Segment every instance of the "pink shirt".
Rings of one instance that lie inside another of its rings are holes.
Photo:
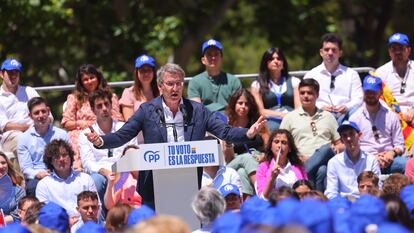
[[[279,174],[275,182],[275,186],[278,187],[283,185],[291,187],[296,180],[308,179],[306,172],[303,166],[298,166],[292,165],[291,166],[289,162],[284,169],[285,171]],[[274,166],[275,161],[273,158],[270,163],[267,161],[260,163],[258,168],[256,172],[257,192],[258,196],[261,196],[267,183],[271,176],[272,169]]]

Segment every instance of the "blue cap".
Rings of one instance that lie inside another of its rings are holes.
[[[405,186],[400,192],[400,197],[405,204],[407,208],[410,213],[411,218],[414,218],[414,184],[407,186]]]
[[[234,194],[238,196],[241,196],[239,188],[236,185],[229,183],[225,185],[221,187],[220,187],[219,191],[223,197],[225,197],[230,194]]]
[[[210,39],[206,41],[205,41],[202,46],[202,55],[204,55],[206,49],[210,47],[214,47],[220,50],[221,52],[223,49],[223,48],[220,42],[214,39]]]
[[[382,80],[378,77],[377,77],[372,73],[370,73],[364,78],[362,87],[364,91],[370,91],[379,92],[381,89],[382,91]]]
[[[2,63],[1,70],[18,70],[20,73],[22,69],[22,66],[20,62],[15,59],[7,59]]]
[[[387,211],[384,203],[380,198],[369,195],[363,195],[351,206],[350,213],[349,221],[352,232],[363,232],[366,226],[372,224],[378,225],[386,220],[387,216]]]
[[[394,222],[387,222],[380,225],[377,231],[377,233],[410,233],[411,231],[399,224]]]
[[[142,205],[142,206],[138,208],[133,210],[128,216],[127,223],[128,226],[131,226],[136,224],[144,220],[146,220],[154,216],[155,216],[155,214],[154,210],[149,207],[145,205]]]
[[[295,215],[293,217],[293,222],[303,226],[307,228],[310,232],[315,233],[320,233],[333,232],[332,217],[327,205],[326,202],[314,199],[304,199],[299,205]]]
[[[228,211],[221,215],[214,221],[213,226],[212,233],[239,233],[242,225],[242,218],[240,214],[232,211]]]
[[[57,231],[61,233],[66,233],[66,232],[69,228],[69,217],[64,208],[53,202],[49,202],[40,209],[38,216],[39,224],[43,226]]]
[[[391,35],[388,40],[388,46],[389,46],[394,43],[410,47],[410,44],[408,36],[404,34],[400,33],[396,33],[392,35]]]
[[[343,121],[341,125],[338,127],[337,132],[340,133],[345,129],[347,128],[351,128],[355,129],[359,134],[360,130],[360,129],[356,123],[351,121],[345,120],[347,121]]]
[[[136,58],[135,63],[135,68],[138,69],[142,67],[144,65],[148,65],[154,68],[156,67],[155,60],[154,58],[145,54],[142,55]]]
[[[257,196],[253,196],[253,197],[244,202],[241,206],[240,211],[243,221],[244,224],[256,223],[258,218],[262,218],[260,217],[263,216],[264,209],[265,210],[271,207],[271,203],[262,199]]]
[[[85,223],[75,232],[78,233],[105,233],[107,232],[105,228],[103,226],[92,221],[89,221]]]
[[[12,223],[3,228],[0,228],[0,233],[31,233],[31,231],[27,229],[27,228],[22,225],[18,223]]]

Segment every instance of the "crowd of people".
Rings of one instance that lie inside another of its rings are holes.
[[[287,58],[280,48],[270,48],[264,52],[260,63],[259,74],[248,89],[243,88],[239,78],[222,70],[224,49],[219,41],[210,38],[201,45],[201,62],[205,67],[205,71],[193,77],[188,84],[187,94],[184,98],[184,71],[179,65],[168,63],[158,68],[154,58],[145,54],[136,57],[133,86],[124,89],[120,99],[111,89],[101,71],[90,64],[81,65],[76,73],[75,88],[65,101],[60,128],[53,123],[55,119],[46,100],[31,87],[20,85],[22,66],[16,59],[6,59],[1,65],[0,110],[0,200],[2,232],[190,232],[189,226],[176,216],[156,215],[152,170],[114,173],[111,166],[131,149],[138,150],[140,144],[192,141],[215,137],[223,151],[224,163],[216,166],[199,167],[197,171],[199,191],[189,202],[200,224],[198,232],[414,232],[414,147],[414,72],[410,58],[411,46],[407,35],[396,33],[390,36],[387,44],[390,61],[361,79],[357,72],[339,62],[342,55],[342,40],[337,34],[327,33],[321,37],[320,55],[323,61],[300,79],[289,74]]]

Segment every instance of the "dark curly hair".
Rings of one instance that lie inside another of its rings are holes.
[[[79,68],[76,74],[75,88],[73,92],[73,93],[76,97],[79,105],[80,105],[89,99],[87,99],[88,94],[85,88],[82,83],[82,76],[85,75],[93,75],[97,77],[98,81],[98,85],[97,89],[100,89],[111,90],[106,80],[101,72],[91,64],[84,64],[79,67]]]
[[[272,142],[273,140],[276,136],[281,134],[286,136],[288,140],[288,144],[290,151],[287,155],[287,158],[291,165],[299,166],[302,165],[302,161],[299,159],[298,154],[298,150],[294,142],[293,136],[292,136],[290,132],[284,129],[279,129],[271,133],[268,141],[265,152],[265,160],[269,162],[273,159],[275,155],[273,154],[272,149]]]
[[[229,118],[229,125],[233,125],[238,117],[235,111],[235,107],[238,100],[241,96],[244,96],[247,100],[249,109],[248,116],[249,121],[249,125],[251,125],[255,122],[256,122],[260,115],[259,114],[258,107],[256,103],[252,94],[246,89],[241,89],[237,91],[229,98],[229,102],[227,107],[226,108],[226,114]]]
[[[46,145],[43,158],[45,164],[48,169],[52,171],[54,170],[54,168],[52,164],[52,160],[56,157],[59,157],[60,155],[59,149],[62,147],[67,151],[71,161],[71,166],[72,166],[74,159],[74,152],[72,147],[69,143],[64,140],[60,139],[55,139]]]

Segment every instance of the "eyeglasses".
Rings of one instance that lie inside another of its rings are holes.
[[[335,87],[335,82],[336,76],[335,75],[331,75],[331,81],[330,86],[331,92]]]
[[[183,81],[180,81],[176,82],[164,82],[162,83],[168,87],[173,88],[174,86],[181,87],[182,87],[184,83]]]
[[[404,80],[401,84],[400,94],[404,94],[405,93],[406,83]]]
[[[375,140],[378,141],[380,136],[379,134],[379,130],[378,129],[374,124],[372,127],[372,129],[374,136]]]
[[[313,136],[315,136],[319,133],[317,133],[316,123],[314,122],[312,122],[310,123],[313,134]]]

